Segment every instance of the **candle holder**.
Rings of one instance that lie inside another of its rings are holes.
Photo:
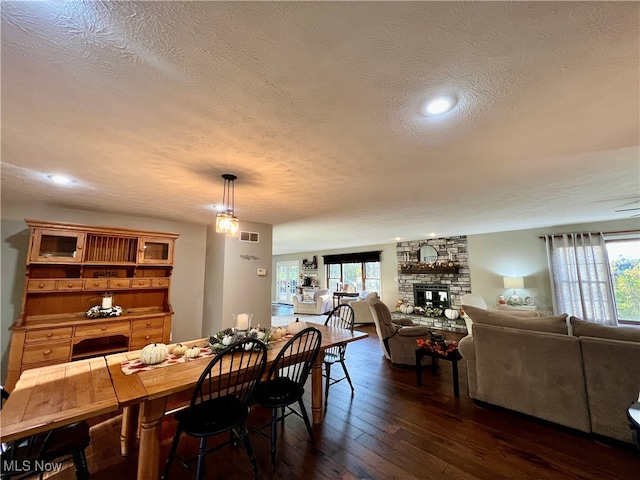
[[[253,314],[241,313],[239,314],[233,314],[235,330],[236,334],[240,337],[244,337],[248,335],[248,333],[251,328],[251,323]]]

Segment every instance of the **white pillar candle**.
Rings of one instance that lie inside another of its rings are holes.
[[[237,329],[241,331],[245,331],[248,330],[248,322],[249,318],[248,314],[238,314],[237,319]]]
[[[103,309],[112,308],[112,295],[104,295],[102,299],[102,307]]]

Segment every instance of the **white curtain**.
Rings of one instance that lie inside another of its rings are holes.
[[[552,289],[555,313],[566,313],[588,321],[609,325],[617,325],[617,319],[612,278],[604,238],[601,233],[577,233],[573,234],[553,235],[545,236],[549,267],[552,278]]]

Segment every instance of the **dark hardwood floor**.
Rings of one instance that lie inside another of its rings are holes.
[[[356,389],[353,399],[346,381],[332,386],[324,424],[313,428],[318,442],[315,448],[310,442],[302,421],[293,415],[287,418],[285,429],[280,432],[276,472],[270,472],[269,440],[254,433],[251,437],[263,479],[337,480],[376,479],[386,480],[447,479],[574,479],[611,480],[640,478],[640,452],[630,445],[605,445],[585,435],[506,411],[476,407],[467,395],[464,361],[460,365],[460,399],[453,398],[450,362],[441,362],[439,375],[433,377],[429,368],[423,372],[423,387],[416,386],[415,369],[392,367],[383,357],[373,327],[364,327],[372,336],[349,345],[347,352],[349,370]],[[124,458],[119,455],[119,416],[92,427],[93,442],[87,451],[92,480],[134,479],[137,457]],[[252,478],[250,466],[243,447],[226,447],[207,459],[206,478],[230,480]],[[163,455],[166,456],[175,426],[173,419],[167,416],[163,425]],[[254,425],[261,425],[269,421],[269,413],[257,407],[251,411],[250,422]],[[171,478],[195,478],[178,463],[173,463]],[[195,453],[198,444],[184,436],[178,451]],[[58,480],[75,478],[70,468],[53,477]]]

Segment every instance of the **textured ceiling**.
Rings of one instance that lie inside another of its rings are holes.
[[[236,206],[239,219],[274,224],[274,254],[365,245],[438,236],[492,232],[627,218],[635,212],[614,210],[638,207],[640,184],[640,2],[619,2],[20,2],[2,1],[2,201],[39,201],[59,206],[205,224],[215,221],[211,205],[222,200],[222,173],[236,173]],[[455,109],[439,118],[421,116],[419,107],[426,98],[441,92],[454,93],[459,99]],[[50,173],[66,173],[76,180],[66,189],[45,181]]]

